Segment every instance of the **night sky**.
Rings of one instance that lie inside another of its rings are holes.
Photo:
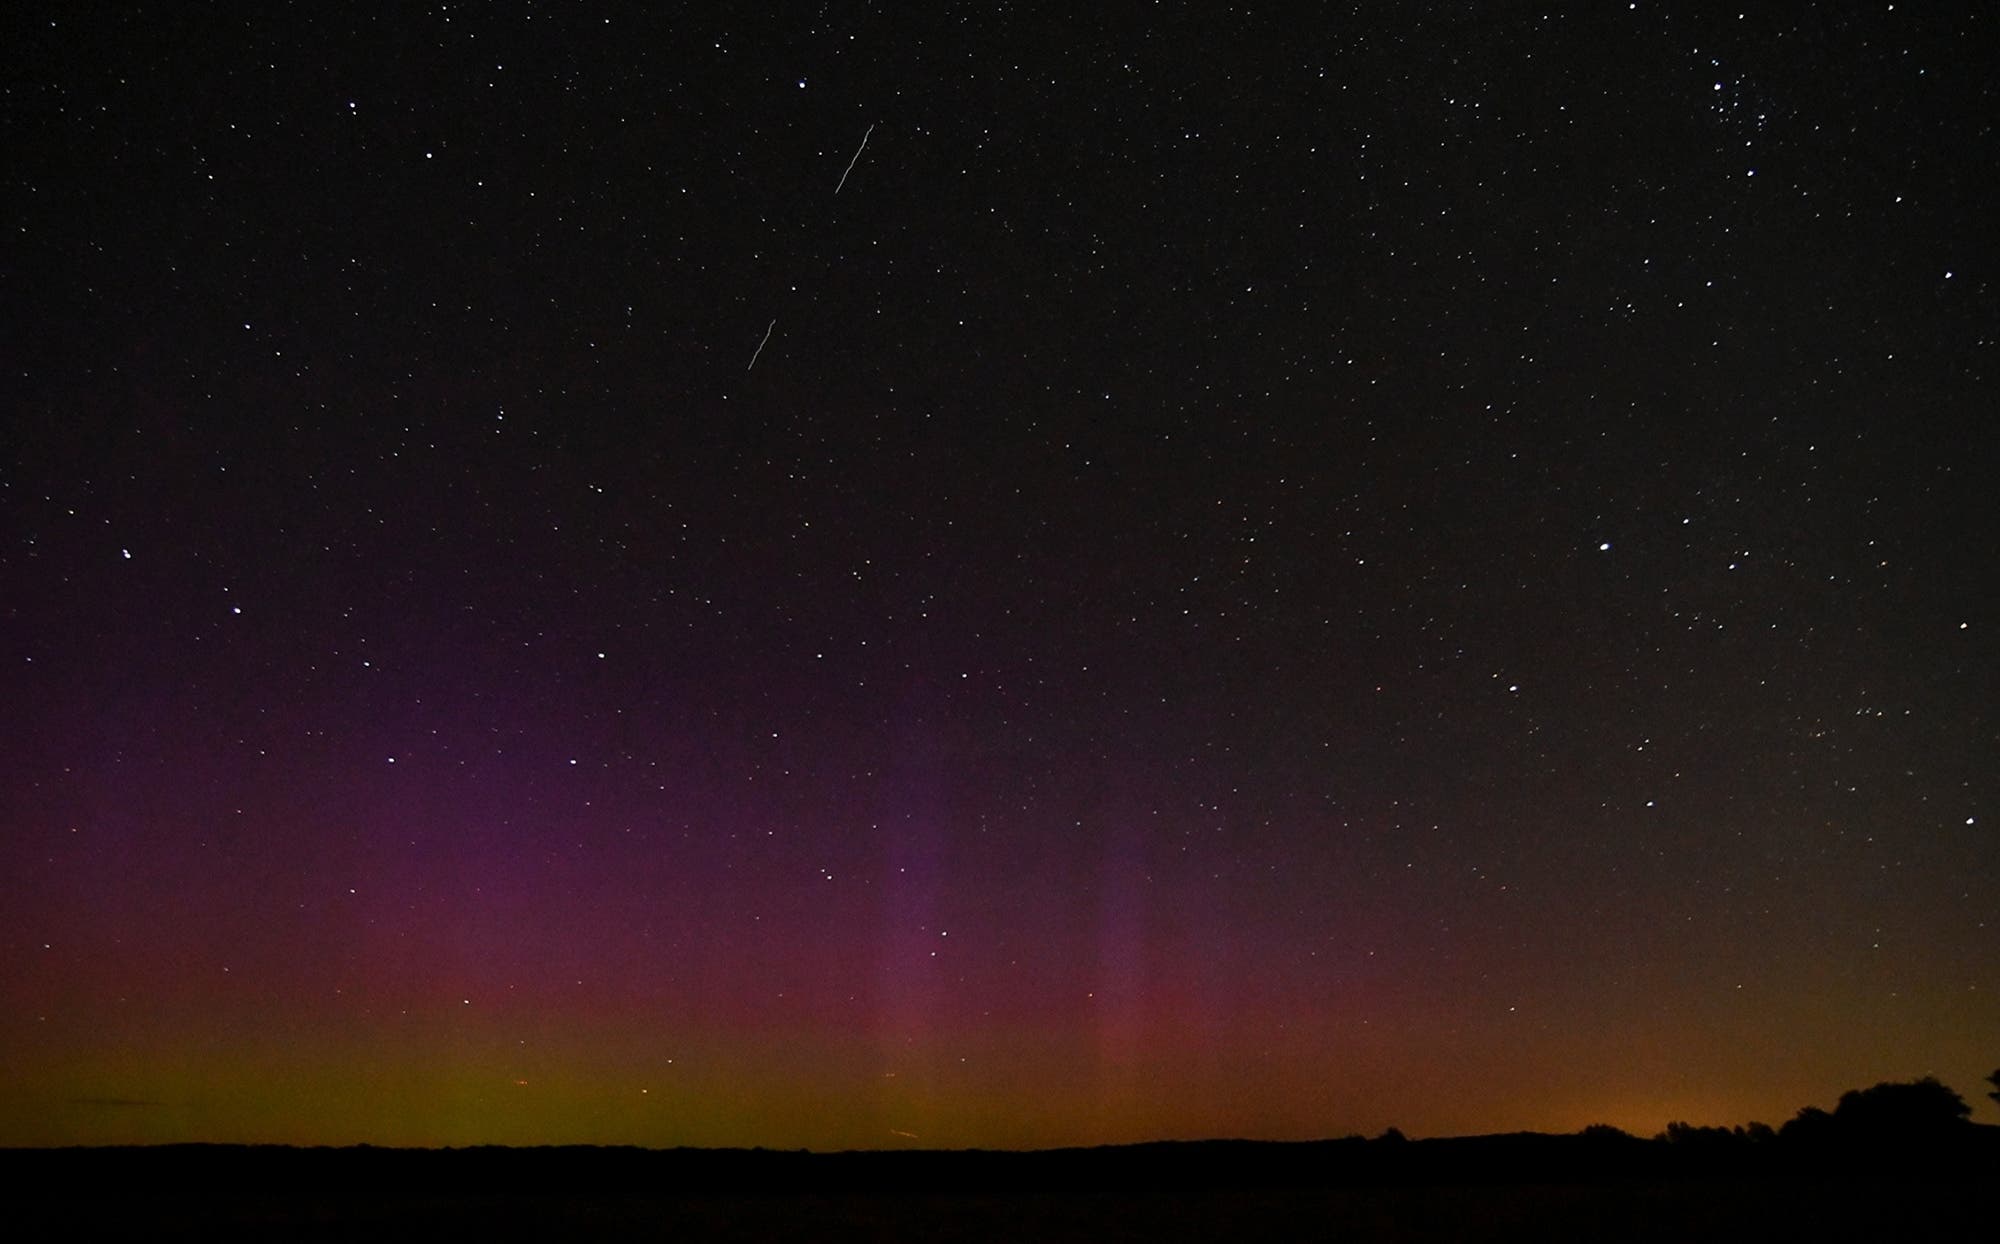
[[[0,49],[0,1144],[160,1141],[1011,1147],[1217,1136],[1290,1138],[1782,1120],[1851,1088],[1934,1073],[1977,1104],[2000,1053],[2000,682],[1996,675],[2000,156],[1994,20],[1983,4],[1691,5],[1274,7],[490,5],[6,5]]]

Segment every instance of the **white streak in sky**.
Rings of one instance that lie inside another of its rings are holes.
[[[840,191],[867,144],[868,138],[875,126],[871,124],[865,132],[860,144],[846,169],[837,183],[835,192],[836,196]]]
[[[753,369],[758,357],[764,347],[768,342],[775,327],[776,319],[774,318],[769,324],[763,338],[760,342],[753,354],[746,371]]]

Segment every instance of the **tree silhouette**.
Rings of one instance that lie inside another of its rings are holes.
[[[1853,1090],[1842,1095],[1833,1114],[1834,1122],[1852,1133],[1882,1138],[1913,1138],[1938,1135],[1963,1124],[1972,1111],[1957,1093],[1931,1076],[1905,1083],[1884,1082],[1864,1090]]]
[[[1835,1130],[1833,1116],[1824,1110],[1814,1106],[1807,1106],[1800,1109],[1794,1117],[1781,1126],[1778,1134],[1781,1139],[1795,1143],[1820,1144],[1828,1140]]]
[[[1666,1130],[1656,1136],[1656,1140],[1676,1145],[1712,1149],[1721,1146],[1725,1147],[1745,1138],[1741,1132],[1732,1132],[1729,1128],[1718,1126],[1696,1126],[1683,1121],[1673,1121],[1668,1124]]]
[[[2000,1103],[2000,1068],[1987,1077],[1987,1082],[1994,1085],[1995,1090],[1986,1094],[1997,1103]]]

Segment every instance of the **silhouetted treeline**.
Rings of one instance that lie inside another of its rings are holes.
[[[1759,1122],[1732,1128],[1672,1123],[1654,1139],[1678,1155],[1700,1155],[1721,1164],[1769,1166],[1784,1169],[1895,1167],[1938,1162],[1978,1161],[1995,1130],[1969,1124],[1970,1107],[1952,1090],[1932,1077],[1906,1082],[1887,1082],[1845,1093],[1831,1112],[1808,1105],[1777,1130]]]
[[[1024,1152],[974,1151],[810,1152],[599,1147],[408,1149],[202,1145],[0,1150],[0,1173],[27,1238],[143,1233],[150,1238],[402,1238],[469,1229],[506,1238],[570,1234],[615,1220],[635,1238],[753,1238],[759,1231],[804,1239],[828,1213],[870,1238],[925,1238],[973,1219],[984,1225],[962,1238],[1023,1238],[1014,1212],[1026,1205],[1064,1225],[1036,1238],[1096,1238],[1140,1220],[1156,1224],[1159,1238],[1213,1238],[1242,1206],[1264,1215],[1273,1231],[1296,1215],[1343,1224],[1353,1238],[1425,1238],[1396,1225],[1416,1220],[1453,1239],[1544,1238],[1547,1215],[1571,1215],[1582,1239],[1767,1239],[1813,1220],[1821,1233],[1858,1227],[1908,1239],[1919,1219],[1932,1234],[1985,1203],[1973,1194],[2000,1174],[2000,1128],[1972,1124],[1958,1095],[1928,1079],[1846,1093],[1832,1112],[1808,1107],[1780,1128],[1673,1125],[1649,1140],[1600,1124],[1573,1135],[1520,1134],[1411,1140],[1392,1128],[1381,1136],[1298,1143],[1204,1141]]]
[[[1837,1175],[1928,1176],[2000,1174],[2000,1128],[1968,1124],[1920,1139],[1895,1131],[1876,1133],[1849,1128],[1838,1112],[1815,1111],[1781,1129],[1698,1127],[1677,1123],[1652,1140],[1597,1126],[1577,1135],[1518,1134],[1410,1140],[1397,1136],[1305,1142],[1202,1141],[1023,1152],[965,1150],[836,1152],[598,1147],[416,1149],[251,1147],[206,1145],[20,1150],[0,1152],[0,1168],[14,1187],[60,1186],[76,1180],[164,1190],[213,1188],[223,1184],[271,1191],[336,1192],[348,1188],[453,1196],[524,1187],[597,1196],[729,1191],[747,1194],[1123,1190],[1176,1187],[1336,1187]]]

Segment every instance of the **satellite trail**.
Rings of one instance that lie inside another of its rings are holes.
[[[835,192],[837,196],[865,148],[870,134],[875,127],[872,123],[865,132],[860,144],[843,173],[836,186]]]
[[[753,369],[758,357],[770,338],[777,319],[773,318],[767,326],[766,332],[753,353],[751,360],[746,368],[746,372]]]

